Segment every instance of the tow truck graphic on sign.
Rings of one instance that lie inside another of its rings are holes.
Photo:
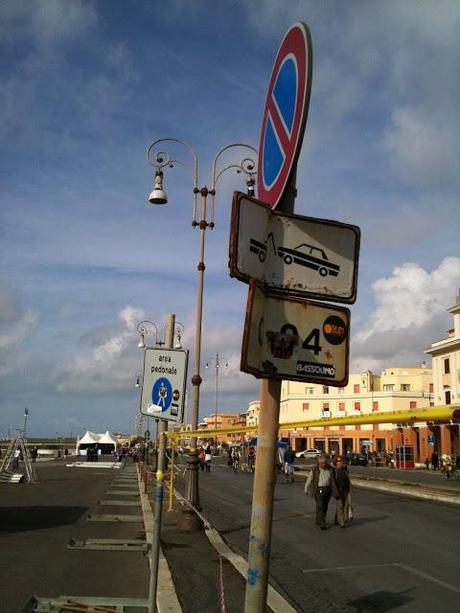
[[[328,275],[337,277],[340,270],[340,266],[329,261],[328,257],[323,249],[306,243],[303,243],[293,248],[281,246],[277,248],[275,244],[273,233],[269,233],[264,244],[253,238],[250,239],[250,251],[258,256],[260,261],[265,262],[267,255],[267,246],[270,241],[274,252],[274,253],[284,260],[285,264],[289,265],[293,263],[318,271],[319,275],[325,277]]]
[[[337,302],[352,303],[356,300],[360,231],[357,226],[334,221],[272,211],[268,206],[251,197],[235,191],[233,201],[229,256],[230,275],[248,283],[253,278],[268,289],[295,296]]]

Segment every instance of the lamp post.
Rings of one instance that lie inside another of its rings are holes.
[[[26,437],[27,420],[28,418],[29,412],[27,406],[24,410],[24,437]]]
[[[215,226],[215,202],[217,182],[226,171],[232,169],[245,175],[248,194],[254,195],[256,164],[253,157],[245,157],[238,163],[231,163],[219,170],[218,165],[221,155],[231,149],[237,148],[249,150],[251,156],[257,155],[256,149],[248,144],[236,143],[221,148],[214,157],[211,168],[211,182],[210,189],[205,185],[199,188],[198,158],[194,149],[188,142],[175,138],[159,138],[148,146],[146,154],[147,161],[154,167],[154,185],[148,199],[151,204],[164,205],[168,200],[163,184],[163,169],[172,168],[178,164],[189,170],[192,176],[192,227],[200,229],[197,287],[196,319],[194,361],[194,370],[192,378],[192,409],[191,422],[192,430],[197,430],[199,417],[200,387],[202,380],[200,372],[201,366],[201,351],[205,254],[205,235],[207,227],[212,230]],[[195,507],[199,507],[198,470],[198,459],[196,453],[196,437],[192,437],[191,448],[187,463],[185,496],[188,503]],[[191,157],[192,165],[185,163],[158,148],[163,142],[182,146]],[[201,524],[195,513],[184,513],[183,528],[189,530],[198,529]],[[210,215],[208,219],[208,196],[211,197]],[[198,194],[201,198],[200,212],[198,221]]]
[[[155,346],[160,346],[164,345],[164,328],[163,331],[163,340],[158,340],[158,334],[159,334],[157,325],[153,322],[149,320],[144,320],[136,324],[136,328],[139,334],[139,341],[137,347],[144,350],[147,346],[145,342],[145,337],[150,334],[155,333]]]
[[[219,353],[216,353],[214,360],[214,364],[213,364],[215,371],[215,421],[214,426],[217,431],[217,419],[219,396],[219,370],[221,366],[220,358]],[[217,452],[218,441],[217,433],[215,439],[215,447]],[[208,360],[206,364],[206,368],[210,368],[210,361]],[[225,368],[228,368],[228,362],[225,362]]]

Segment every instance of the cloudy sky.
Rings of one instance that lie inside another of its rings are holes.
[[[170,311],[185,325],[185,344],[192,346],[198,233],[191,228],[191,183],[186,171],[177,166],[166,174],[169,206],[154,208],[146,203],[153,176],[143,156],[148,143],[161,136],[185,138],[196,147],[200,160],[200,183],[208,183],[213,154],[223,145],[240,141],[257,146],[267,81],[280,39],[291,22],[304,19],[312,30],[314,54],[312,101],[298,173],[297,212],[356,224],[363,228],[358,300],[352,308],[352,370],[379,369],[392,365],[416,365],[429,341],[443,337],[451,322],[444,310],[452,304],[460,282],[459,233],[460,101],[460,4],[456,2],[264,0],[174,1],[3,0],[0,10],[1,253],[0,310],[0,436],[20,425],[25,405],[30,409],[30,432],[35,435],[76,433],[85,430],[131,430],[138,405],[138,393],[132,385],[142,362],[134,325],[145,317],[161,323]],[[251,377],[237,372],[247,287],[227,275],[227,243],[232,189],[244,188],[239,176],[227,174],[219,187],[216,230],[208,233],[203,359],[219,352],[230,368],[222,371],[221,409],[239,411],[258,395],[258,383]],[[213,410],[213,373],[205,370],[201,415]]]

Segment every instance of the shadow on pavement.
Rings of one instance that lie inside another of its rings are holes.
[[[350,525],[354,525],[358,526],[367,524],[368,523],[372,523],[383,520],[387,519],[391,516],[389,515],[380,515],[382,516],[368,517],[370,518],[360,517],[355,517],[351,520]]]
[[[378,591],[348,602],[347,605],[354,607],[355,613],[367,612],[378,613],[384,613],[406,604],[414,599],[406,594],[410,591],[415,588],[410,588],[401,592]]]
[[[89,511],[88,507],[78,506],[21,506],[19,507],[0,507],[0,533],[10,533],[33,530],[45,529],[75,523],[81,516]]]

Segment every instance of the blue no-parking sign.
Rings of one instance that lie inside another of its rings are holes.
[[[262,127],[259,145],[259,151],[257,183],[258,199],[272,208],[276,207],[285,192],[289,179],[295,167],[302,144],[310,100],[312,69],[312,49],[311,36],[307,25],[300,22],[291,26],[282,41],[276,57],[269,84],[263,116]]]

